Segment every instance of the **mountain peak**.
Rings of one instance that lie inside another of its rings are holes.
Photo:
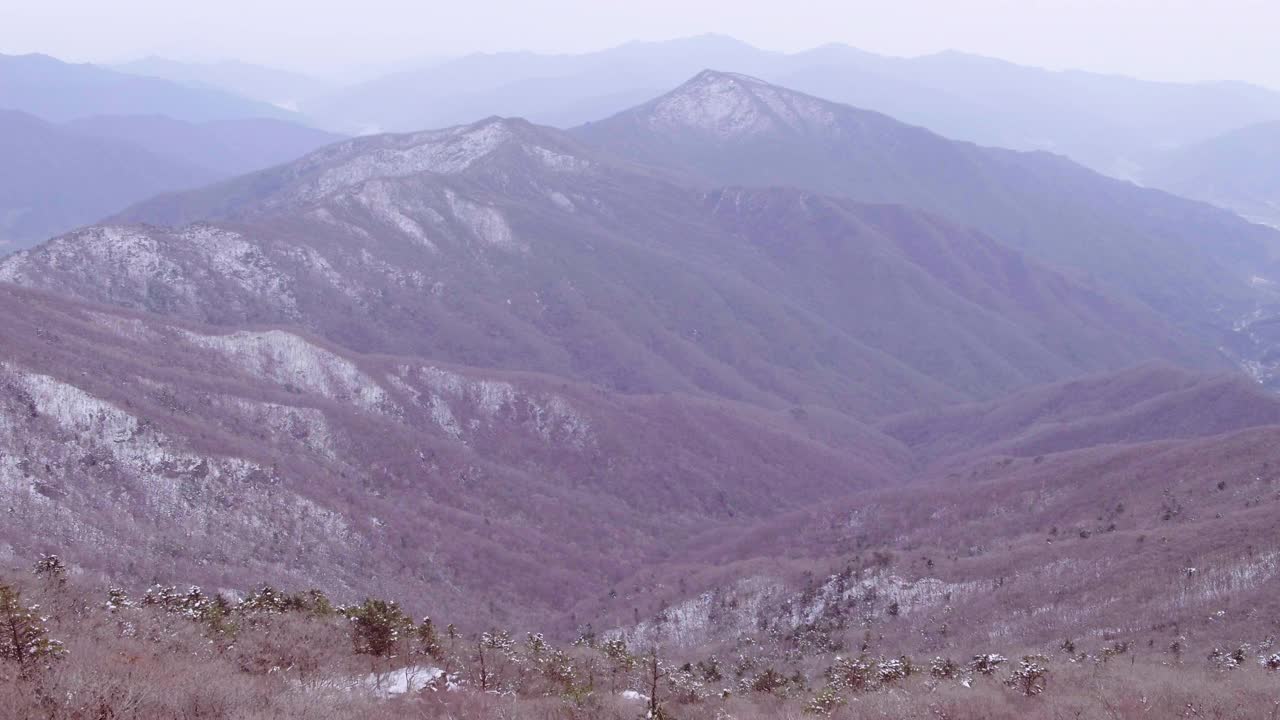
[[[312,200],[339,189],[377,178],[395,178],[422,174],[455,175],[465,172],[477,164],[504,151],[515,151],[555,171],[582,171],[591,164],[564,147],[565,141],[554,134],[523,119],[492,116],[474,123],[445,129],[406,134],[382,135],[355,139],[316,153],[302,161],[303,174],[314,175],[298,195]]]
[[[657,99],[650,108],[649,123],[656,129],[677,129],[692,130],[725,139],[752,136],[779,130],[803,131],[830,127],[836,123],[830,104],[816,98],[775,86],[751,76],[708,69],[703,71],[672,92]]]

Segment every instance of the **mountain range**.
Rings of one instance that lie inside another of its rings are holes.
[[[163,79],[122,73],[95,65],[65,63],[49,56],[34,55],[0,55],[0,108],[21,110],[53,122],[61,122],[96,115],[159,115],[190,122],[202,122],[249,117],[261,117],[297,121],[301,116],[265,102],[249,100],[223,90],[183,85]]]
[[[1136,303],[1117,302],[1006,249],[978,233],[902,207],[864,205],[783,188],[699,191],[593,153],[562,133],[519,121],[495,119],[444,131],[353,140],[324,149],[301,160],[192,193],[166,196],[133,208],[109,224],[60,238],[0,262],[0,278],[72,297],[222,324],[292,322],[357,351],[422,354],[469,365],[535,370],[584,379],[623,391],[697,390],[765,404],[824,404],[860,417],[955,400],[986,398],[1021,386],[1160,357],[1210,367],[1222,361]]]
[[[83,224],[91,223],[132,203],[166,191],[191,188],[211,181],[216,177],[206,169],[132,145],[86,135],[21,112],[0,110],[0,149],[6,161],[0,175],[0,250],[30,245]]]
[[[332,89],[329,82],[308,75],[236,61],[209,63],[180,62],[157,56],[149,56],[137,60],[112,66],[113,70],[134,75],[160,78],[193,87],[220,90],[253,100],[272,104],[278,107],[295,110],[302,101]]]
[[[737,73],[704,71],[651,101],[567,130],[499,116],[432,131],[342,139],[270,168],[137,203],[105,219],[0,259],[0,482],[9,519],[0,529],[0,554],[67,553],[87,571],[147,581],[162,577],[228,588],[259,582],[322,584],[342,596],[391,593],[475,624],[535,619],[566,634],[587,621],[640,641],[705,644],[751,632],[786,633],[877,617],[884,633],[929,649],[963,638],[1047,640],[1074,633],[1120,632],[1139,639],[1261,631],[1277,566],[1272,545],[1280,401],[1266,389],[1279,347],[1269,333],[1278,233],[1220,209],[1101,175],[1058,155],[983,147]],[[161,131],[132,135],[108,120],[79,120],[57,130],[96,143],[164,139]]]
[[[541,124],[567,128],[610,115],[654,97],[707,67],[731,70],[844,103],[881,112],[956,139],[1021,150],[1042,150],[1063,154],[1094,169],[1123,178],[1137,178],[1148,156],[1200,141],[1254,123],[1280,119],[1280,92],[1236,83],[1198,84],[1163,83],[1076,71],[1055,72],[957,52],[906,58],[883,56],[842,45],[828,45],[797,53],[769,52],[725,36],[708,35],[663,42],[634,43],[581,55],[547,55],[524,52],[471,55],[413,70],[404,70],[322,95],[302,104],[302,110],[326,125],[349,133],[367,130],[402,131],[467,123],[485,115],[520,116]]]
[[[1280,234],[1210,207],[1103,176],[1057,156],[984,147],[947,139],[880,114],[844,106],[736,74],[706,71],[672,92],[618,115],[573,129],[573,136],[606,152],[689,178],[707,187],[728,183],[793,186],[870,202],[893,202],[927,210],[964,225],[979,228],[1003,243],[1084,280],[1139,301],[1212,347],[1225,347],[1266,381],[1270,376],[1270,343],[1243,327],[1255,321],[1263,325],[1276,313],[1272,284],[1280,251]]]

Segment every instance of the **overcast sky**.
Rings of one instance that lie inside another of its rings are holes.
[[[346,65],[380,65],[429,56],[518,49],[571,52],[599,49],[635,39],[656,40],[712,32],[727,34],[768,49],[797,50],[829,42],[841,42],[884,54],[915,55],[946,49],[958,49],[1046,67],[1074,67],[1160,79],[1191,80],[1238,79],[1280,87],[1280,0],[447,0],[0,0],[0,53],[42,52],[75,61],[122,61],[153,53],[188,60],[240,59],[263,64],[327,71]]]

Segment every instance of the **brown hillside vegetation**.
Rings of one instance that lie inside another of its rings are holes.
[[[814,632],[819,638],[860,638],[863,632],[890,646],[928,652],[1015,639],[1048,647],[1064,638],[1120,641],[1161,651],[1175,641],[1238,640],[1280,632],[1275,595],[1280,556],[1276,507],[1280,500],[1280,429],[1269,427],[1201,439],[1107,446],[1034,457],[991,457],[937,481],[853,495],[727,535],[707,536],[683,566],[650,569],[618,585],[622,597],[593,599],[579,614],[612,616],[634,640],[700,645],[731,636],[733,628],[754,627],[789,636]],[[638,624],[628,614],[632,606],[640,607]]]
[[[44,555],[35,562],[33,573],[16,568],[0,575],[0,719],[193,718],[240,720],[310,718],[524,718],[618,720],[640,716],[710,720],[717,718],[845,718],[995,720],[1022,718],[1268,718],[1276,712],[1275,685],[1280,658],[1270,637],[1257,644],[1215,647],[1206,653],[1188,644],[1155,653],[1118,642],[1107,644],[1064,642],[1053,654],[1002,655],[987,647],[969,656],[942,653],[921,657],[799,645],[782,652],[787,642],[743,641],[733,655],[706,655],[687,650],[648,655],[620,640],[582,636],[572,643],[559,643],[532,632],[521,635],[500,629],[468,634],[439,619],[407,617],[396,603],[380,599],[335,606],[322,591],[284,592],[268,586],[234,595],[158,586],[132,596],[126,589],[95,587],[69,575],[61,557]]]

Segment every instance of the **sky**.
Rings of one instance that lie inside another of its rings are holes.
[[[764,48],[790,52],[836,41],[883,54],[906,56],[956,49],[1044,67],[1086,69],[1167,81],[1241,80],[1280,88],[1280,0],[533,0],[215,0],[0,0],[0,53],[42,52],[71,61],[118,62],[153,54],[197,62],[231,59],[328,74],[360,67],[393,67],[423,59],[482,51],[584,52],[636,40],[660,40],[712,32],[729,35]]]

